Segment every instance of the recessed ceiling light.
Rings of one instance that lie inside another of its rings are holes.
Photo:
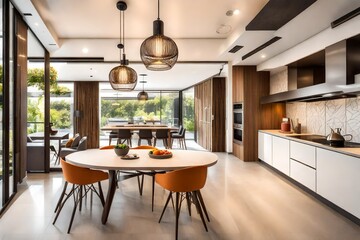
[[[262,53],[261,58],[266,58],[266,56],[267,55],[263,54]]]
[[[228,17],[235,15],[239,15],[240,14],[240,10],[238,9],[234,9],[236,10],[229,10],[226,12],[226,16],[230,16]]]
[[[83,48],[82,51],[84,53],[88,53],[89,51],[89,49],[87,48]]]
[[[233,12],[234,15],[239,15],[240,14],[240,10],[239,9],[235,9]]]
[[[35,26],[39,26],[39,23],[35,22],[34,24]]]
[[[226,16],[232,16],[233,14],[233,10],[229,10],[226,12]]]
[[[231,32],[232,28],[230,25],[227,25],[223,24],[215,31],[219,34],[227,34]]]

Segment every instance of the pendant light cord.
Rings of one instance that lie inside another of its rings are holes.
[[[122,15],[121,12],[122,12],[120,9],[119,13],[120,11],[119,15],[120,13],[119,20],[120,18],[119,30],[120,34],[119,38],[120,42],[120,46],[122,43],[122,31],[121,24],[122,26],[121,15]],[[121,47],[119,48],[120,52],[120,63],[121,65],[122,53],[122,49]]]
[[[158,18],[156,19],[160,20],[160,16],[159,18],[160,14],[160,0],[158,0]]]
[[[123,22],[122,20],[123,24],[123,47],[124,45],[123,50],[124,55],[125,53],[125,35],[124,37],[125,33],[125,19],[124,14],[125,16],[124,10],[122,15],[123,17]]]

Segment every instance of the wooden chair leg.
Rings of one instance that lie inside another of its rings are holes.
[[[79,210],[81,213],[82,207],[82,201],[81,199],[79,206]],[[80,191],[80,195],[82,195],[82,187],[84,186],[79,186],[80,190],[78,191]]]
[[[198,200],[197,192],[195,190],[193,193],[193,201],[198,211],[198,213],[199,213],[204,226],[205,230],[208,231],[207,227],[202,211],[200,204]]]
[[[155,175],[152,175],[152,213],[154,209],[154,197],[155,183]]]
[[[183,142],[185,150],[187,150],[187,148],[185,138],[183,138]]]
[[[167,207],[170,200],[171,197],[172,199],[172,192],[169,192],[169,194],[164,207],[159,220],[158,223],[160,223],[162,219],[164,213]]]
[[[206,207],[201,194],[200,190],[198,190],[197,192],[196,190],[198,198],[200,202],[200,204],[203,210],[208,221],[209,223],[210,221],[207,211]]]
[[[101,182],[98,182],[99,194],[99,196],[103,207],[105,205],[105,201],[102,189]]]
[[[67,180],[66,182],[65,180],[63,190],[61,194],[55,209],[54,212],[58,212],[57,211],[59,207],[62,202],[65,195],[68,184]]]
[[[80,188],[80,189],[76,191],[78,191],[76,196],[75,199],[74,206],[70,222],[67,233],[69,234],[71,229],[75,214],[77,206],[81,200],[82,199],[80,191],[81,191],[82,187],[83,186],[79,186]]]
[[[180,199],[180,193],[178,192],[176,192],[176,215],[175,213],[176,217],[175,222],[176,227],[175,232],[175,239],[177,240],[178,238],[178,223],[180,212],[180,206],[181,208]]]
[[[186,197],[187,203],[188,208],[189,216],[191,216],[191,193],[186,193]]]

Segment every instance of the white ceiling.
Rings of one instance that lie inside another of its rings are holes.
[[[245,31],[245,27],[255,16],[268,1],[262,0],[161,0],[160,17],[165,22],[165,35],[174,39],[179,48],[179,61],[230,61],[237,65],[259,65],[312,37],[325,29],[329,28],[331,22],[360,6],[360,0],[318,0],[307,9],[277,31]],[[119,61],[117,45],[119,33],[119,12],[116,7],[117,0],[32,0],[29,7],[30,1],[13,0],[21,12],[31,12],[34,17],[25,17],[25,20],[50,52],[52,57],[102,57],[107,61]],[[125,33],[126,39],[127,55],[130,61],[140,61],[139,50],[142,41],[152,33],[152,22],[157,16],[157,0],[127,0],[128,8],[125,13],[126,23]],[[170,84],[173,89],[180,89],[186,84],[204,80],[204,76],[211,77],[219,68],[219,63],[214,66],[188,65],[178,67],[172,71],[166,72],[151,73],[155,78],[164,79],[177,79]],[[65,68],[66,73],[58,73],[65,80],[85,80],[89,74],[87,70],[90,65],[82,67],[77,64],[70,64]],[[275,36],[280,36],[282,39],[245,60],[241,60],[242,56]],[[106,80],[107,71],[111,68],[109,64],[97,65],[102,75],[93,80]],[[231,26],[231,31],[227,34],[219,34],[215,31],[223,24]],[[235,54],[227,53],[236,44],[245,46]],[[226,16],[226,11],[240,9],[240,15]],[[141,65],[130,65],[135,69],[140,68],[138,73],[142,73]],[[82,48],[88,48],[87,54],[82,52]],[[56,42],[55,47],[48,44]],[[166,83],[159,85],[166,87]],[[47,31],[48,35],[42,37]],[[283,10],[279,9],[279,15]]]

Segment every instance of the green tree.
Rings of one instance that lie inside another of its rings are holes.
[[[51,102],[50,107],[50,120],[53,124],[53,128],[67,129],[71,127],[71,120],[70,103],[69,103],[64,100],[60,100],[62,101],[57,101]]]
[[[27,78],[28,87],[29,86],[34,86],[43,91],[45,90],[44,72],[44,68],[30,68],[32,69],[28,69]],[[60,95],[64,95],[70,92],[70,90],[66,87],[64,87],[58,86],[57,81],[57,72],[55,68],[54,67],[50,67],[50,78],[49,76],[50,84],[50,92],[51,94]]]

